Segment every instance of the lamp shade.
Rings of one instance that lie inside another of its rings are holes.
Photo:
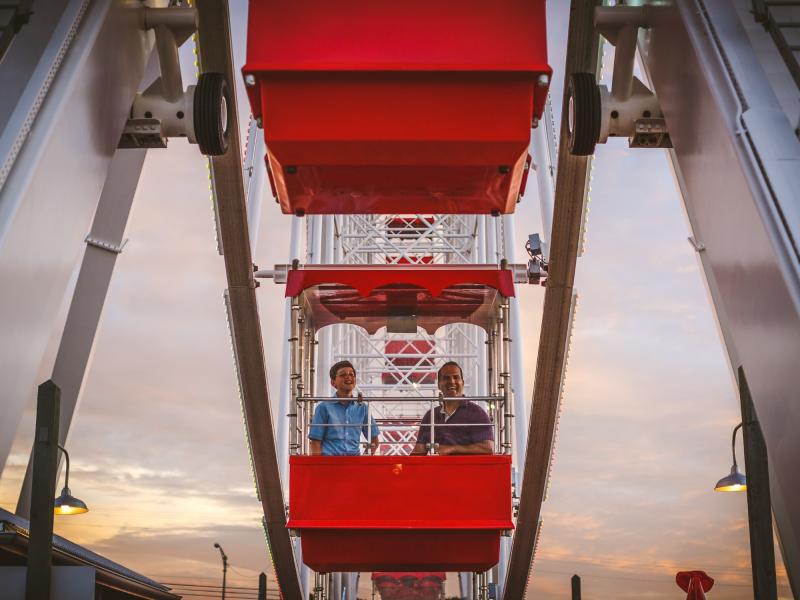
[[[59,497],[54,500],[54,513],[58,515],[69,515],[80,514],[88,512],[88,506],[82,501],[72,496],[68,487],[64,487]]]
[[[737,465],[733,464],[730,474],[724,477],[718,481],[714,489],[717,491],[727,492],[732,491],[746,491],[747,487],[746,476],[739,472]]]

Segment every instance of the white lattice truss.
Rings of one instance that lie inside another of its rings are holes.
[[[379,264],[432,262],[437,263],[475,263],[475,242],[477,234],[477,221],[474,215],[348,215],[335,217],[335,245],[338,262],[352,264]]]

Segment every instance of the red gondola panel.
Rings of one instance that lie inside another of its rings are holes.
[[[442,599],[443,585],[447,574],[443,572],[373,572],[372,579],[378,590],[381,600],[438,600]]]
[[[547,63],[545,0],[407,0],[403,2],[376,2],[372,0],[250,0],[246,64],[243,71],[254,116],[261,119],[267,146],[270,179],[283,211],[288,214],[361,213],[513,213],[525,171],[532,119],[542,116],[551,70]]]
[[[304,563],[317,572],[356,571],[485,571],[498,563],[501,533],[513,528],[511,505],[510,456],[500,455],[476,456],[378,456],[340,457],[296,456],[290,457],[290,517],[286,527],[299,530]]]

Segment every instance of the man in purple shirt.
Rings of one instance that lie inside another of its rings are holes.
[[[443,405],[434,409],[434,443],[438,443],[438,451],[439,455],[458,454],[491,454],[494,449],[492,424],[488,414],[478,405],[470,401],[447,399],[463,397],[464,382],[461,367],[455,362],[450,361],[444,364],[437,373],[438,386],[444,398]],[[422,417],[417,437],[417,441],[412,454],[426,454],[426,445],[431,442],[431,410]]]

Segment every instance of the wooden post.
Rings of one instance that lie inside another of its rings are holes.
[[[738,377],[742,419],[743,442],[747,483],[747,499],[752,575],[754,597],[760,600],[777,600],[777,595],[769,477],[766,445],[757,418],[743,368],[739,366]]]
[[[571,584],[572,600],[581,600],[581,578],[576,574],[571,577]]]
[[[35,437],[33,449],[33,466],[30,517],[30,535],[26,579],[26,600],[42,600],[50,597],[51,577],[51,563],[54,511],[54,503],[57,469],[60,389],[51,379],[39,386],[38,392]]]

